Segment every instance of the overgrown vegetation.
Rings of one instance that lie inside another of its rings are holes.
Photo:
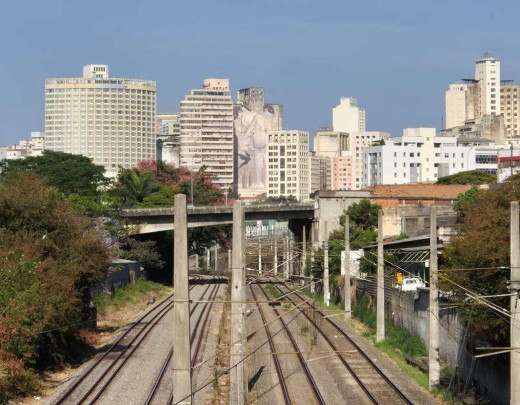
[[[471,185],[477,185],[488,184],[496,182],[496,175],[490,174],[486,172],[479,170],[473,170],[467,171],[459,172],[455,174],[447,176],[442,177],[438,179],[437,184],[448,184]]]
[[[32,175],[24,173],[9,173],[0,182],[0,362],[2,369],[0,375],[0,403],[15,395],[34,392],[34,370],[66,361],[71,353],[71,346],[78,338],[78,332],[89,319],[89,285],[103,277],[108,266],[109,252],[102,239],[94,221],[79,214],[60,192],[47,186],[43,181]]]
[[[474,305],[462,290],[450,282],[446,281],[446,277],[479,295],[490,295],[508,293],[507,286],[510,270],[499,267],[509,266],[510,224],[510,201],[520,200],[520,176],[516,174],[503,183],[495,185],[488,190],[479,190],[463,197],[464,202],[459,204],[461,220],[457,228],[457,234],[444,249],[442,267],[451,268],[482,269],[477,271],[467,271],[449,272],[441,280],[441,289],[451,292],[453,301],[471,304],[461,306],[459,312],[467,323],[473,336],[478,340],[483,339],[492,346],[504,346],[509,344],[509,325],[493,311],[482,305]],[[509,308],[509,297],[497,297],[493,303],[505,308]]]

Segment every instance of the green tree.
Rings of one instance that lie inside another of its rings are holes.
[[[50,366],[67,359],[70,352],[70,345],[79,339],[79,330],[83,327],[90,313],[88,309],[90,287],[105,275],[109,260],[109,253],[95,221],[79,214],[56,188],[49,187],[38,177],[25,173],[12,173],[0,180],[0,362],[2,369],[0,376],[0,392],[10,395],[28,389],[26,384],[31,378],[31,369]]]
[[[104,176],[104,167],[93,164],[91,159],[84,156],[45,150],[41,156],[29,157],[17,160],[5,160],[0,163],[0,172],[3,177],[19,172],[31,173],[40,177],[49,185],[55,188],[67,196],[76,194],[76,195],[93,197],[97,196],[99,188],[108,185],[108,180]]]
[[[473,170],[471,171],[467,171],[461,172],[451,175],[439,178],[436,184],[448,184],[471,185],[479,185],[492,183],[496,182],[496,175],[491,174],[484,172],[480,170]]]
[[[510,272],[495,267],[509,266],[510,208],[511,201],[520,199],[520,176],[516,175],[509,178],[506,182],[499,184],[488,190],[479,190],[468,197],[468,202],[460,205],[462,221],[457,228],[457,234],[444,249],[443,256],[443,267],[454,268],[481,269],[481,270],[448,272],[444,274],[442,289],[451,291],[454,298],[460,302],[468,302],[466,295],[463,291],[445,279],[448,278],[481,295],[490,295],[507,293],[507,284]],[[471,305],[463,306],[460,312],[469,323],[472,330],[478,338],[484,338],[489,342],[499,345],[507,344],[508,327],[502,319],[486,307],[469,302]],[[493,302],[505,308],[509,308],[509,298],[495,298]]]
[[[140,262],[144,269],[150,272],[161,270],[164,265],[164,263],[160,255],[157,250],[155,241],[140,241],[133,238],[128,238],[121,243],[119,254],[122,259],[133,260]]]
[[[154,174],[151,172],[142,172],[135,169],[124,169],[119,173],[116,186],[114,190],[120,197],[122,201],[122,205],[125,207],[132,207],[142,203],[145,198],[156,192],[160,188],[154,179]]]

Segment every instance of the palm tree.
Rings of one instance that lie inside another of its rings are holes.
[[[145,197],[153,193],[159,189],[159,186],[155,183],[152,172],[141,172],[134,170],[126,170],[120,174],[119,181],[121,188],[122,188],[121,193],[124,199],[124,206],[133,206],[138,203],[141,203]]]

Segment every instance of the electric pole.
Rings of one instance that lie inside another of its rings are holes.
[[[520,289],[520,213],[518,201],[512,201],[511,206],[510,233],[510,283],[511,293],[517,293],[511,296],[510,301],[510,310],[511,314],[510,327],[510,404],[516,404],[520,403],[520,353],[518,349],[520,346],[520,333],[519,329],[520,319],[520,305],[518,293]]]
[[[383,234],[383,212],[380,208],[378,211],[378,227],[377,250],[377,311],[376,315],[377,319],[376,337],[376,341],[379,342],[385,339],[385,323],[384,282],[384,257]]]
[[[428,352],[429,362],[429,386],[430,390],[435,386],[439,384],[440,378],[439,349],[439,314],[438,291],[438,275],[437,230],[437,210],[436,206],[431,206],[430,211],[430,269],[429,292],[429,348]]]
[[[186,197],[184,194],[175,194],[174,241],[174,269],[173,267],[175,295],[174,297],[173,318],[174,325],[173,336],[173,403],[190,404],[192,400],[191,383],[191,367],[190,318],[188,276],[188,261],[187,220]]]
[[[349,220],[349,216],[347,213],[345,216],[345,232],[344,249],[345,253],[344,266],[344,301],[345,319],[351,319],[351,300],[350,277],[350,243]]]

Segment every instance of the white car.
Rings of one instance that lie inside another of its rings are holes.
[[[425,284],[420,278],[416,277],[405,277],[401,286],[397,285],[396,287],[401,289],[403,291],[413,291],[415,292],[419,287],[424,288]]]

